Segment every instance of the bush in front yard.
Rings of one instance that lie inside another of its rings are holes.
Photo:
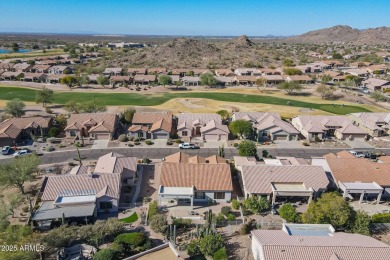
[[[372,217],[372,222],[375,223],[390,223],[390,213],[377,213],[379,214],[374,214]]]
[[[59,133],[59,129],[56,127],[51,127],[48,133],[50,137],[57,137]]]
[[[233,214],[229,213],[227,217],[229,221],[233,221],[236,220],[236,216]]]
[[[232,202],[232,208],[236,210],[238,210],[240,206],[240,201],[239,203],[237,199],[232,199],[231,204]]]
[[[128,140],[127,136],[125,134],[121,134],[118,138],[117,140],[121,142],[127,142]]]
[[[228,216],[231,210],[231,207],[227,206],[225,206],[221,208],[221,213],[226,216]]]
[[[161,214],[156,214],[158,215],[154,215],[150,220],[150,226],[153,231],[159,233],[164,234],[167,230],[168,227],[167,222],[166,216]]]
[[[150,145],[152,145],[154,143],[150,140],[145,140],[145,144]]]
[[[149,204],[148,217],[149,220],[155,215],[158,213],[158,206],[157,201],[154,201]]]
[[[179,139],[178,139],[174,141],[176,142],[175,143],[179,144],[183,142]]]

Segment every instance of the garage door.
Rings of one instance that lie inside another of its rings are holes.
[[[206,136],[205,134],[205,139],[208,140],[219,140],[219,135],[217,135],[207,134]]]
[[[158,133],[160,134],[153,134],[153,138],[156,139],[168,139],[168,134]]]
[[[97,133],[99,134],[95,134],[95,140],[109,140],[110,138],[110,134],[104,133]]]
[[[349,140],[364,140],[366,136],[367,135],[351,135],[351,139]]]
[[[287,135],[276,135],[278,136],[274,136],[274,140],[287,140]]]

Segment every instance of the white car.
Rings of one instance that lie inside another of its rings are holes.
[[[350,151],[351,154],[357,158],[364,158],[365,157],[364,153],[356,151]]]
[[[29,153],[29,151],[27,150],[22,150],[15,152],[13,155],[14,157],[18,157],[28,155]]]
[[[181,143],[183,144],[179,144],[179,148],[182,149],[194,149],[198,148],[193,144],[189,143]]]
[[[11,147],[9,146],[4,146],[2,149],[2,155],[8,155],[11,150]]]

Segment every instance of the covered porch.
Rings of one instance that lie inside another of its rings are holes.
[[[306,188],[304,184],[305,183],[272,183],[272,205],[275,205],[278,196],[279,197],[303,197],[308,199],[308,205],[312,201],[313,197],[315,194],[314,190],[311,188]]]
[[[354,194],[360,194],[359,200],[359,204],[363,203],[364,197],[369,195],[370,194],[374,194],[376,197],[376,203],[379,204],[381,200],[383,189],[380,185],[375,182],[370,183],[354,182],[340,182],[339,180],[338,185],[339,183],[339,187],[343,192],[343,197],[345,198],[349,197],[348,198],[353,200],[355,198],[351,195]]]
[[[183,205],[186,204],[192,208],[190,209],[193,209],[194,203],[194,187],[165,187],[160,185],[158,193],[158,205],[161,206],[171,205],[173,204],[168,204],[173,200],[177,202],[173,205]]]

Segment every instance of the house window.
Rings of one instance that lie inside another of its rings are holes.
[[[223,192],[215,192],[214,195],[214,199],[225,199],[225,193]]]
[[[70,131],[70,136],[74,137],[75,135],[76,137],[76,132],[74,131]]]
[[[186,131],[182,131],[182,136],[188,136],[188,132]]]
[[[205,199],[205,192],[195,192],[195,199]]]
[[[111,209],[112,207],[112,202],[110,201],[106,201],[108,202],[100,202],[100,209]]]

